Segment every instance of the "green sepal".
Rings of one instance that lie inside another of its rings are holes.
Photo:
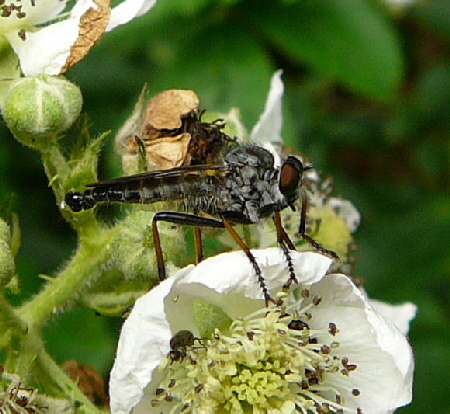
[[[14,80],[18,79],[21,75],[19,61],[17,56],[14,51],[4,37],[0,35],[0,80],[1,78],[0,87],[0,108],[3,108],[4,106],[5,99]]]
[[[227,332],[232,322],[231,318],[219,307],[198,299],[195,299],[192,304],[194,317],[199,333],[202,338],[209,338],[214,333],[215,329],[219,329],[223,333]]]
[[[128,281],[124,279],[123,274],[116,269],[112,269],[104,272],[93,288],[86,293],[82,295],[81,300],[85,305],[103,315],[108,316],[118,316],[122,315],[133,305],[135,301],[147,291],[152,284],[147,281]]]
[[[111,133],[108,131],[95,138],[92,138],[89,131],[86,117],[82,116],[79,120],[77,127],[77,138],[75,143],[71,150],[70,156],[68,160],[69,171],[64,186],[67,191],[78,189],[83,185],[87,183],[91,183],[97,181],[97,175],[98,157],[105,138]]]

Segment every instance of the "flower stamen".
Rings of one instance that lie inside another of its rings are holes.
[[[13,2],[6,4],[3,0],[1,3],[0,1],[0,6],[1,12],[0,17],[4,17],[6,18],[10,17],[13,13],[14,12],[16,12],[15,16],[19,19],[25,18],[26,17],[26,13],[22,10],[22,4],[17,5]]]
[[[210,339],[197,339],[192,335],[177,333],[171,340],[172,350],[159,369],[167,374],[155,393],[151,403],[155,408],[170,402],[170,413],[213,412],[230,412],[237,413],[273,411],[287,413],[299,411],[305,413],[343,412],[345,402],[341,387],[333,386],[333,375],[348,375],[358,367],[349,363],[348,358],[336,355],[340,343],[331,339],[340,332],[332,321],[321,329],[312,329],[306,321],[314,320],[314,309],[322,304],[322,298],[318,296],[311,299],[311,303],[303,305],[303,301],[310,296],[304,289],[299,300],[288,306],[283,304],[287,296],[286,292],[277,305],[272,304],[269,308],[262,308],[247,316],[233,321],[226,336],[216,329]],[[348,389],[348,395],[358,396],[360,392],[356,389]],[[324,338],[331,338],[329,343],[324,343]],[[195,345],[196,339],[202,345]]]

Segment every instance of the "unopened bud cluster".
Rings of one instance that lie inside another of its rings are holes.
[[[80,114],[82,103],[82,96],[78,87],[62,77],[55,77],[43,75],[34,77],[20,78],[11,87],[6,98],[3,110],[3,117],[14,136],[22,143],[33,148],[41,150],[53,144],[58,135],[70,127]]]

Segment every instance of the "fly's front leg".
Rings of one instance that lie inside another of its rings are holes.
[[[318,251],[323,254],[331,257],[339,261],[341,260],[338,255],[333,251],[325,248],[308,235],[306,233],[306,220],[307,204],[307,200],[304,194],[302,200],[301,217],[300,224],[298,233],[302,238],[302,239],[306,241]]]
[[[224,224],[220,221],[196,215],[176,212],[159,212],[154,215],[152,223],[152,231],[156,256],[159,279],[162,280],[166,279],[167,277],[162,250],[160,237],[157,225],[158,220],[181,225],[194,226],[194,235],[196,246],[196,259],[199,263],[203,255],[203,250],[201,244],[201,234],[200,227],[224,228]]]
[[[294,283],[299,284],[295,274],[295,270],[289,250],[296,250],[294,245],[287,234],[282,225],[280,212],[275,210],[274,215],[274,223],[276,228],[277,236],[277,240],[286,258],[289,274],[289,278],[283,287],[284,289],[288,289],[291,284]]]
[[[275,210],[274,215],[274,223],[276,228],[277,236],[277,241],[279,244],[286,243],[288,246],[290,250],[296,250],[296,249],[293,243],[284,229],[282,225],[280,212]]]

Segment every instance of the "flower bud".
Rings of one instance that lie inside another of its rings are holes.
[[[142,211],[134,211],[123,221],[120,233],[112,243],[111,248],[113,252],[112,258],[112,262],[119,271],[122,272],[126,280],[157,280],[157,271],[156,260],[152,235],[152,225],[153,213]],[[159,222],[158,227],[164,254],[167,257],[166,266],[181,266],[186,265],[187,256],[185,250],[184,234],[180,226],[176,226],[163,222]]]
[[[80,114],[82,103],[82,96],[78,87],[62,77],[55,77],[43,75],[32,77],[22,78],[13,83],[5,100],[5,105],[3,109],[3,116],[8,126],[16,138],[23,144],[36,149],[44,149],[52,145],[58,134],[69,128]]]
[[[313,234],[314,240],[329,249],[335,252],[341,257],[345,257],[348,252],[348,247],[352,241],[351,231],[343,217],[336,213],[331,206],[313,206],[309,209],[308,218],[313,221],[320,223],[315,234]]]

